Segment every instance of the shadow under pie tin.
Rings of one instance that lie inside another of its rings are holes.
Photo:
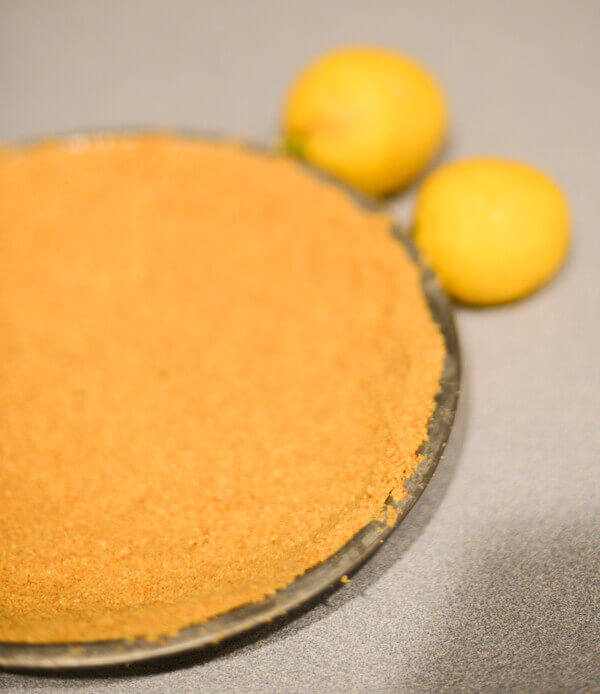
[[[397,519],[394,525],[374,519],[334,554],[264,600],[236,608],[202,623],[184,628],[176,634],[152,641],[141,638],[133,640],[122,639],[92,642],[49,644],[32,644],[0,641],[0,667],[27,669],[54,669],[95,667],[137,662],[180,653],[204,647],[246,632],[301,607],[341,582],[361,565],[382,543],[405,517],[422,493],[441,458],[450,434],[456,411],[460,382],[460,356],[456,330],[449,301],[433,273],[423,261],[412,240],[392,224],[390,232],[405,248],[419,270],[422,289],[432,316],[445,340],[445,360],[434,410],[428,425],[428,439],[420,448],[421,461],[416,471],[404,484],[406,494],[401,501],[388,500],[387,504],[397,510]],[[372,210],[378,206],[335,180],[307,165],[299,164],[313,176],[342,190],[361,207]],[[138,131],[119,130],[111,132],[85,132],[46,138],[65,143],[87,137],[143,133]],[[211,139],[228,141],[233,138],[207,137],[201,133],[174,131],[167,134],[192,139]],[[249,144],[250,148],[269,155],[269,148]],[[33,142],[18,142],[16,148]]]

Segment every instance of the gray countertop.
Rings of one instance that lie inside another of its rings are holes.
[[[134,125],[191,127],[265,140],[274,136],[282,96],[296,70],[325,49],[354,41],[396,47],[425,62],[442,80],[453,108],[452,138],[443,158],[492,153],[526,160],[548,171],[564,186],[573,206],[574,242],[568,264],[554,283],[523,302],[489,310],[456,309],[464,357],[463,397],[448,454],[415,509],[377,554],[341,589],[296,619],[210,651],[151,665],[78,677],[0,673],[0,690],[8,692],[78,690],[94,692],[289,692],[600,691],[600,366],[600,334],[598,192],[600,81],[600,4],[592,0],[482,3],[478,0],[365,3],[322,0],[298,2],[219,2],[110,0],[104,2],[0,0],[0,140],[80,128]],[[410,218],[413,189],[389,204],[402,221]]]

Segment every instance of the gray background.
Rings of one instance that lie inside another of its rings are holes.
[[[382,550],[345,587],[294,621],[219,649],[147,668],[133,667],[105,678],[59,678],[0,673],[0,689],[12,692],[82,689],[97,692],[287,692],[600,691],[599,631],[600,433],[599,373],[600,317],[597,274],[600,257],[597,174],[600,152],[598,126],[600,70],[600,2],[584,2],[414,2],[285,2],[33,1],[0,0],[0,139],[11,139],[93,126],[178,125],[269,140],[275,134],[282,95],[296,71],[321,51],[347,42],[366,42],[396,47],[423,61],[439,76],[452,102],[452,138],[443,158],[475,154],[495,154],[523,158],[550,172],[565,188],[573,207],[574,243],[567,267],[549,287],[517,305],[485,310],[457,309],[466,376],[458,423],[447,456],[420,502]],[[401,220],[409,220],[413,189],[390,203]]]

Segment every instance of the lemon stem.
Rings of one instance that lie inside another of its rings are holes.
[[[287,154],[302,159],[306,159],[306,153],[307,139],[305,135],[299,134],[290,134],[285,143],[285,150]]]

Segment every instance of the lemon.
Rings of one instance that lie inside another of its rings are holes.
[[[392,51],[366,47],[352,47],[334,51],[320,58],[297,78],[286,99],[283,115],[283,132],[289,150],[368,194],[380,195],[392,192],[404,186],[420,173],[441,146],[447,129],[447,109],[443,94],[435,79],[421,66],[409,58]]]
[[[450,294],[463,302],[482,305],[506,302],[522,297],[542,285],[558,270],[566,255],[569,239],[569,214],[567,201],[558,186],[542,172],[522,163],[492,158],[461,160],[444,166],[431,175],[419,191],[416,204],[415,239]]]

